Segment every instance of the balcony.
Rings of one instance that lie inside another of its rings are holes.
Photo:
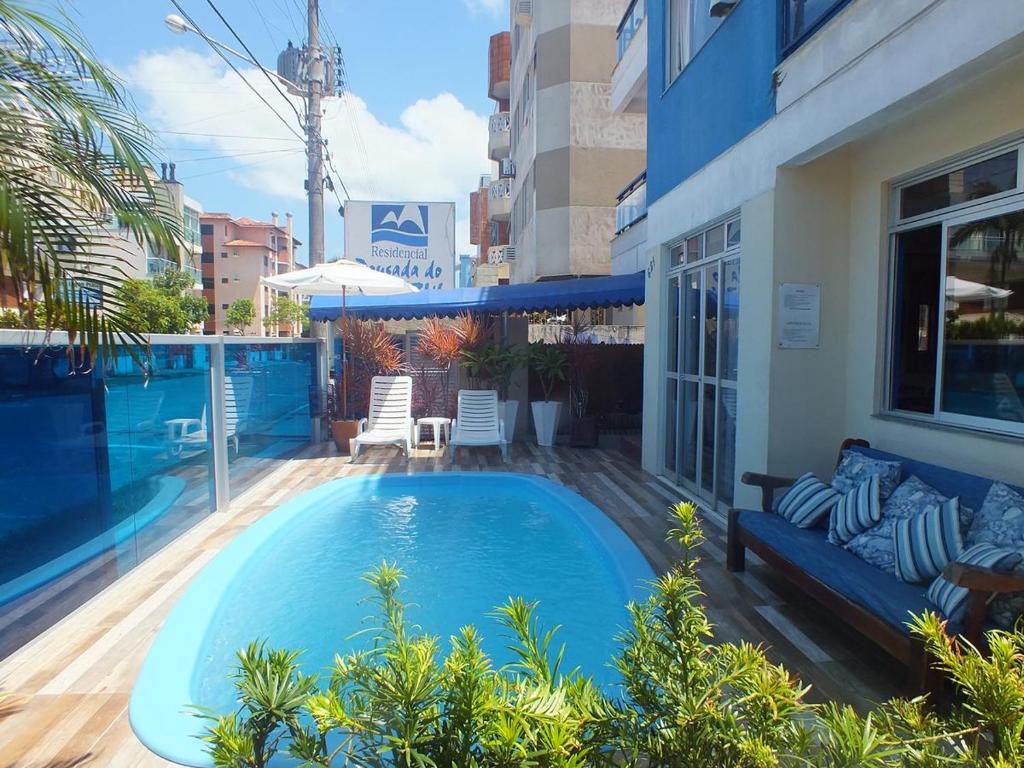
[[[611,243],[611,265],[613,274],[627,274],[637,272],[644,268],[644,258],[647,236],[646,175],[644,172],[619,194],[619,200],[616,210],[616,233]]]
[[[158,257],[147,257],[147,276],[150,277],[154,275],[162,273],[170,269],[185,272],[189,274],[193,277],[196,289],[202,287],[202,274],[200,269],[194,266],[187,264],[179,264],[171,260]]]
[[[491,246],[488,250],[486,263],[494,265],[504,264],[515,260],[515,248],[511,245],[500,245],[498,246]]]
[[[646,113],[647,67],[647,41],[646,0],[633,0],[626,12],[617,30],[618,61],[611,75],[610,107],[613,112],[621,113],[625,112]]]
[[[500,103],[508,101],[510,92],[511,41],[510,32],[505,31],[491,36],[489,43],[488,62],[489,66],[488,89],[488,96]]]
[[[508,221],[511,215],[512,193],[512,178],[501,178],[491,182],[488,193],[488,208],[489,216],[492,221]]]
[[[511,147],[510,114],[507,110],[490,115],[489,122],[488,156],[491,160],[499,161],[509,157]]]

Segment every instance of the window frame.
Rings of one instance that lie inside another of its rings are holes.
[[[663,93],[671,88],[690,64],[711,41],[735,10],[735,6],[726,16],[720,18],[717,26],[698,48],[694,49],[692,17],[696,6],[704,6],[710,9],[710,4],[703,0],[679,0],[685,7],[685,19],[683,23],[684,49],[678,71],[673,72],[671,65],[672,58],[671,51],[672,15],[671,11],[673,0],[663,0],[664,20],[664,33],[663,37],[664,53],[663,71],[664,75],[664,82]]]
[[[889,186],[888,260],[885,317],[885,360],[880,415],[929,425],[1018,438],[1024,437],[1024,423],[964,414],[943,410],[943,389],[945,366],[947,297],[944,289],[948,272],[949,229],[1013,211],[1024,211],[1024,142],[1019,138],[1013,141],[1004,141],[951,158],[895,180]],[[932,225],[941,225],[939,294],[937,308],[935,395],[931,413],[895,409],[893,381],[896,365],[897,240],[901,233]],[[939,176],[1009,152],[1017,150],[1017,183],[1015,188],[976,200],[967,201],[911,217],[899,218],[901,189],[934,177]]]
[[[785,59],[793,53],[803,45],[850,4],[853,0],[837,0],[827,11],[805,30],[791,40],[788,39],[790,10],[791,0],[779,0],[780,6],[779,44],[780,48],[780,59]]]

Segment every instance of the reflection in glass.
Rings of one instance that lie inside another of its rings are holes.
[[[721,224],[708,230],[706,234],[705,256],[709,257],[720,254],[725,248],[725,225]]]
[[[686,261],[688,263],[700,260],[703,256],[701,249],[703,239],[701,235],[698,235],[687,239],[685,246],[686,248]]]
[[[984,160],[961,169],[930,178],[902,188],[900,192],[900,214],[903,219],[938,210],[969,201],[976,200],[1013,189],[1017,186],[1017,150]]]
[[[894,281],[894,323],[892,341],[893,358],[891,369],[892,407],[899,410],[930,414],[935,413],[935,399],[938,319],[940,298],[942,225],[936,225],[902,232],[896,236]]]
[[[702,460],[701,469],[701,487],[710,494],[714,491],[715,436],[716,386],[709,384],[705,384],[703,388],[704,401],[703,406],[702,447],[701,456]]]
[[[700,352],[701,326],[700,320],[701,314],[701,275],[700,271],[694,271],[683,276],[682,356],[683,356],[682,373],[694,375],[699,374],[698,365]]]
[[[735,479],[735,447],[736,425],[737,389],[723,385],[719,389],[719,398],[720,408],[718,426],[717,447],[718,469],[717,486],[716,490],[718,498],[726,503],[731,503],[733,499],[733,487]]]
[[[740,265],[739,259],[723,262],[724,286],[723,298],[719,314],[719,326],[721,337],[721,378],[736,381],[738,374],[739,307]]]
[[[675,373],[678,369],[679,345],[679,320],[680,304],[679,277],[672,277],[669,282],[669,300],[668,324],[666,336],[668,341],[667,354],[667,371]]]
[[[668,379],[666,383],[666,419],[665,442],[665,470],[673,476],[676,472],[677,442],[677,433],[676,428],[678,416],[677,410],[678,392],[678,383],[676,379]]]
[[[726,248],[733,248],[739,246],[741,241],[741,221],[739,218],[728,223],[727,228],[727,239]]]
[[[1015,211],[949,228],[945,287],[945,338],[941,402],[943,411],[1018,423],[1024,422],[1024,211]]]
[[[719,285],[718,264],[704,268],[705,301],[703,330],[704,334],[704,375],[711,377],[716,376],[718,329],[717,317],[720,294],[719,293]]]
[[[695,382],[683,381],[682,386],[682,401],[680,409],[681,425],[681,448],[682,454],[680,458],[681,468],[680,473],[683,478],[695,483],[697,478],[696,471],[698,428],[697,416],[698,412],[698,386]]]

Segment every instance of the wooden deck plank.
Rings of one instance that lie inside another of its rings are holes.
[[[102,588],[111,560],[91,563],[57,582],[0,610],[0,653],[18,648],[0,662],[0,688],[13,695],[0,710],[0,768],[51,768],[90,765],[162,768],[171,764],[149,753],[135,738],[128,723],[127,704],[134,678],[160,625],[196,573],[240,532],[288,499],[334,478],[385,473],[460,471],[508,471],[545,476],[580,493],[608,514],[637,544],[657,572],[666,569],[678,554],[665,540],[668,506],[678,499],[673,489],[648,475],[615,451],[539,447],[515,444],[507,464],[496,450],[461,450],[453,466],[444,451],[416,450],[410,459],[391,449],[369,450],[353,462],[327,448],[311,448],[296,458],[263,467],[261,483],[249,485],[257,472],[248,468],[239,473],[240,486],[229,511],[209,515],[122,577]],[[806,604],[753,555],[746,573],[733,575],[724,569],[725,533],[718,515],[709,515],[705,525],[707,541],[700,566],[709,614],[719,640],[749,640],[765,644],[772,659],[790,667],[794,675],[815,687],[813,697],[834,696],[856,704],[883,699],[894,693],[893,680],[900,679],[884,664],[861,662],[871,649]],[[101,591],[78,608],[67,597],[67,588],[78,583],[95,584]]]

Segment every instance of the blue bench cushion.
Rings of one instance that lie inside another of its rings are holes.
[[[743,510],[738,513],[737,524],[766,545],[780,556],[845,598],[863,608],[903,634],[910,634],[906,624],[911,619],[909,615],[938,610],[926,595],[927,585],[900,582],[892,575],[870,565],[852,553],[827,542],[827,532],[819,528],[801,529],[789,523],[780,516],[759,511]],[[960,631],[959,625],[950,625],[950,630],[956,634]]]

